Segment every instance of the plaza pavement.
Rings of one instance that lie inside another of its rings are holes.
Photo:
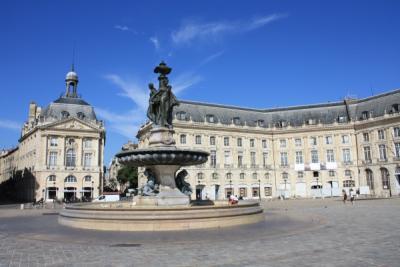
[[[260,224],[222,229],[186,231],[182,232],[140,233],[100,232],[68,228],[58,225],[56,210],[47,209],[37,210],[0,209],[0,266],[347,266],[400,266],[400,198],[380,200],[368,200],[358,201],[353,205],[336,200],[293,200],[264,202],[266,221]]]

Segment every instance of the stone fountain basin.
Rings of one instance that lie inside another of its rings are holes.
[[[92,203],[83,203],[66,206],[65,209],[60,212],[59,223],[66,226],[77,228],[100,230],[119,231],[173,231],[210,228],[220,228],[255,223],[265,220],[263,211],[258,202],[254,201],[241,201],[236,205],[228,205],[226,201],[216,201],[214,206],[137,206],[130,202]]]
[[[164,147],[160,146],[158,147],[152,147],[144,149],[137,149],[129,151],[125,151],[121,152],[116,155],[119,159],[119,162],[123,164],[137,166],[165,165],[176,165],[183,166],[198,165],[206,162],[210,153],[204,151],[198,150],[194,150],[184,149],[168,146]]]

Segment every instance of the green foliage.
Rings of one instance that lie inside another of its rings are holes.
[[[129,166],[123,166],[122,168],[118,170],[117,179],[117,180],[121,187],[121,191],[123,192],[124,191],[127,184],[129,183],[129,187],[132,188],[137,188],[138,184],[138,171],[137,167]]]

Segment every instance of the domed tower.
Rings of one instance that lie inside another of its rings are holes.
[[[77,86],[78,82],[79,82],[77,73],[74,70],[74,66],[72,63],[71,71],[67,73],[65,80],[66,84],[66,90],[65,97],[77,98],[78,97],[77,92]]]

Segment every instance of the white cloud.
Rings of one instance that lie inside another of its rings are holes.
[[[129,98],[133,102],[134,106],[133,109],[117,113],[103,108],[97,107],[95,109],[98,116],[106,121],[106,127],[113,131],[131,139],[135,137],[138,130],[142,124],[146,122],[147,118],[146,115],[148,103],[149,92],[148,87],[145,83],[131,79],[124,79],[115,74],[111,74],[104,77],[118,87],[121,91],[117,95]],[[188,72],[176,76],[170,83],[173,87],[173,92],[178,95],[184,90],[194,85],[202,80],[200,76],[190,72]]]
[[[9,120],[4,120],[0,119],[0,128],[8,129],[13,130],[20,130],[22,128],[22,124],[18,122]]]
[[[137,34],[137,32],[129,27],[125,25],[115,25],[114,28],[115,29],[122,31],[129,32],[136,34]]]
[[[224,52],[225,51],[220,51],[218,52],[213,54],[207,57],[200,62],[200,66],[204,65],[216,59],[221,56]]]
[[[156,50],[159,50],[160,48],[160,43],[158,38],[154,36],[155,37],[150,37],[149,41],[150,39],[150,41],[154,46]]]
[[[251,31],[264,26],[274,21],[287,17],[287,15],[279,14],[272,14],[270,15],[256,18],[251,20],[245,21],[223,21],[217,22],[199,23],[191,21],[183,23],[179,29],[171,33],[171,38],[173,43],[177,45],[186,44],[190,43],[197,39],[214,39],[221,38],[221,36],[228,33],[243,32]]]
[[[202,77],[199,75],[195,74],[191,72],[187,72],[181,74],[177,76],[171,81],[171,85],[173,86],[173,90],[175,94],[179,95],[181,92],[190,87],[202,81]]]

